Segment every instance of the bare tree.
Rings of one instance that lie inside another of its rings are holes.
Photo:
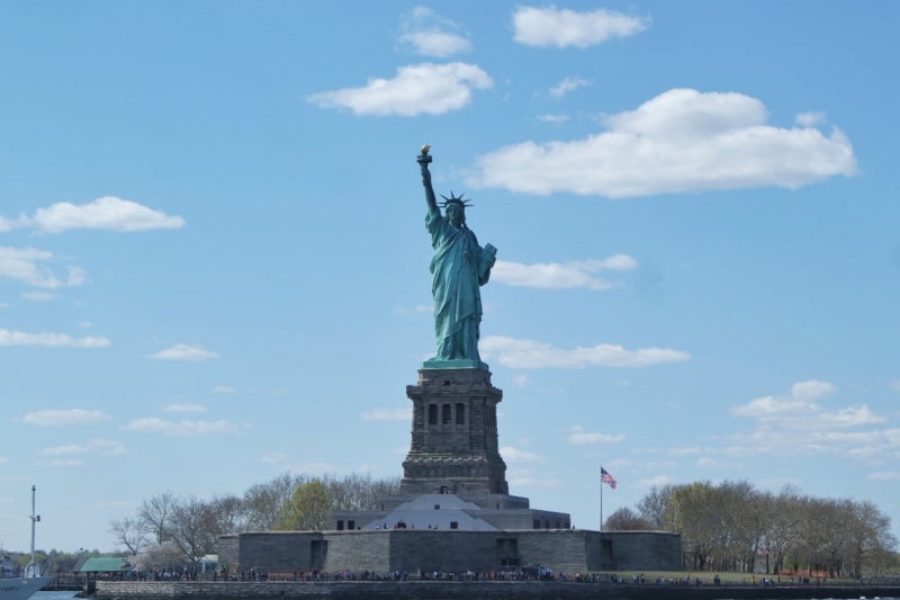
[[[288,474],[284,474],[268,482],[254,485],[244,493],[243,502],[246,513],[246,526],[248,530],[269,530],[274,528],[286,504],[289,500],[296,484],[295,478]]]
[[[173,542],[169,541],[162,544],[146,546],[143,550],[133,561],[133,566],[139,570],[146,571],[155,571],[178,570],[191,565],[191,561],[187,560],[183,553]]]
[[[769,516],[765,495],[755,490],[748,481],[735,482],[725,481],[718,486],[718,491],[723,497],[726,517],[723,524],[729,531],[729,543],[727,547],[727,553],[735,568],[753,573],[758,554],[764,541],[764,536]]]
[[[212,504],[192,496],[182,500],[173,506],[171,518],[171,540],[187,559],[197,563],[203,556],[214,552],[217,536],[228,532],[218,530],[216,517]]]
[[[177,498],[172,492],[166,491],[143,501],[138,511],[138,519],[141,523],[154,537],[157,545],[161,544],[170,538],[169,523],[174,508],[177,503]]]
[[[209,503],[209,508],[212,514],[212,526],[219,535],[227,533],[243,532],[249,530],[248,518],[249,514],[245,503],[242,498],[232,495],[228,495],[214,498]]]
[[[332,506],[334,510],[369,510],[377,508],[378,501],[386,497],[395,495],[399,493],[400,482],[398,478],[379,480],[373,480],[370,475],[351,474],[338,478],[326,477],[321,479],[326,487],[332,500]]]
[[[136,556],[147,543],[148,533],[144,524],[137,518],[126,517],[111,522],[109,531],[114,537],[116,543],[126,548],[129,554]]]
[[[605,530],[616,531],[653,530],[653,525],[648,521],[633,510],[627,507],[623,507],[613,512],[606,520],[604,526]]]
[[[664,529],[666,526],[665,521],[665,517],[674,487],[670,484],[661,488],[653,486],[650,490],[638,503],[637,508],[642,517],[652,524],[654,529]]]
[[[767,556],[772,559],[772,569],[774,573],[779,574],[784,570],[785,559],[789,552],[793,552],[797,547],[799,518],[801,514],[800,507],[800,493],[794,486],[785,486],[776,497],[771,498],[769,504],[770,516],[765,534]]]
[[[874,503],[867,501],[851,503],[847,529],[847,560],[850,566],[850,573],[856,577],[864,577],[864,571],[868,570],[870,574],[877,572],[884,556],[896,547],[897,541],[890,532],[890,518],[880,512]],[[869,568],[865,569],[868,562]]]

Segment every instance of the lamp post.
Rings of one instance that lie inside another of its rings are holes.
[[[33,578],[40,577],[40,570],[35,560],[35,535],[36,523],[41,521],[41,516],[36,514],[36,504],[35,500],[36,490],[36,486],[33,484],[31,489],[32,495],[32,512],[30,517],[31,521],[31,543],[30,547],[31,553],[31,558],[29,564],[27,565],[25,574],[26,578]]]

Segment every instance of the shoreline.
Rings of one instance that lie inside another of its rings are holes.
[[[404,581],[262,582],[214,582],[204,581],[182,582],[113,582],[97,581],[94,597],[100,600],[194,600],[299,599],[366,600],[370,599],[401,600],[683,600],[762,599],[782,600],[819,599],[900,598],[900,585],[824,585],[806,584],[780,585],[717,585],[685,586],[658,584],[630,584],[524,581]]]

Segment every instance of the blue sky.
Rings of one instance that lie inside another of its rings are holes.
[[[634,503],[654,484],[746,478],[765,490],[792,483],[808,494],[873,499],[900,526],[900,363],[896,349],[900,271],[895,61],[900,8],[889,2],[570,2],[550,4],[460,2],[364,2],[18,3],[0,6],[0,378],[0,541],[8,548],[27,547],[29,486],[39,487],[40,547],[112,547],[107,525],[156,491],[202,496],[237,492],[286,471],[397,475],[409,442],[409,403],[404,390],[434,348],[425,206],[415,158],[421,144],[431,143],[436,191],[464,193],[476,203],[466,218],[480,240],[500,249],[492,280],[483,290],[482,353],[504,393],[499,425],[511,490],[541,508],[571,512],[578,527],[597,527],[600,463],[621,483],[603,496],[605,513]]]

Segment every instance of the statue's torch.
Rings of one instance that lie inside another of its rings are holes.
[[[420,155],[417,158],[417,162],[424,166],[431,162],[432,162],[432,158],[429,154],[430,148],[430,144],[426,144],[421,147]]]

